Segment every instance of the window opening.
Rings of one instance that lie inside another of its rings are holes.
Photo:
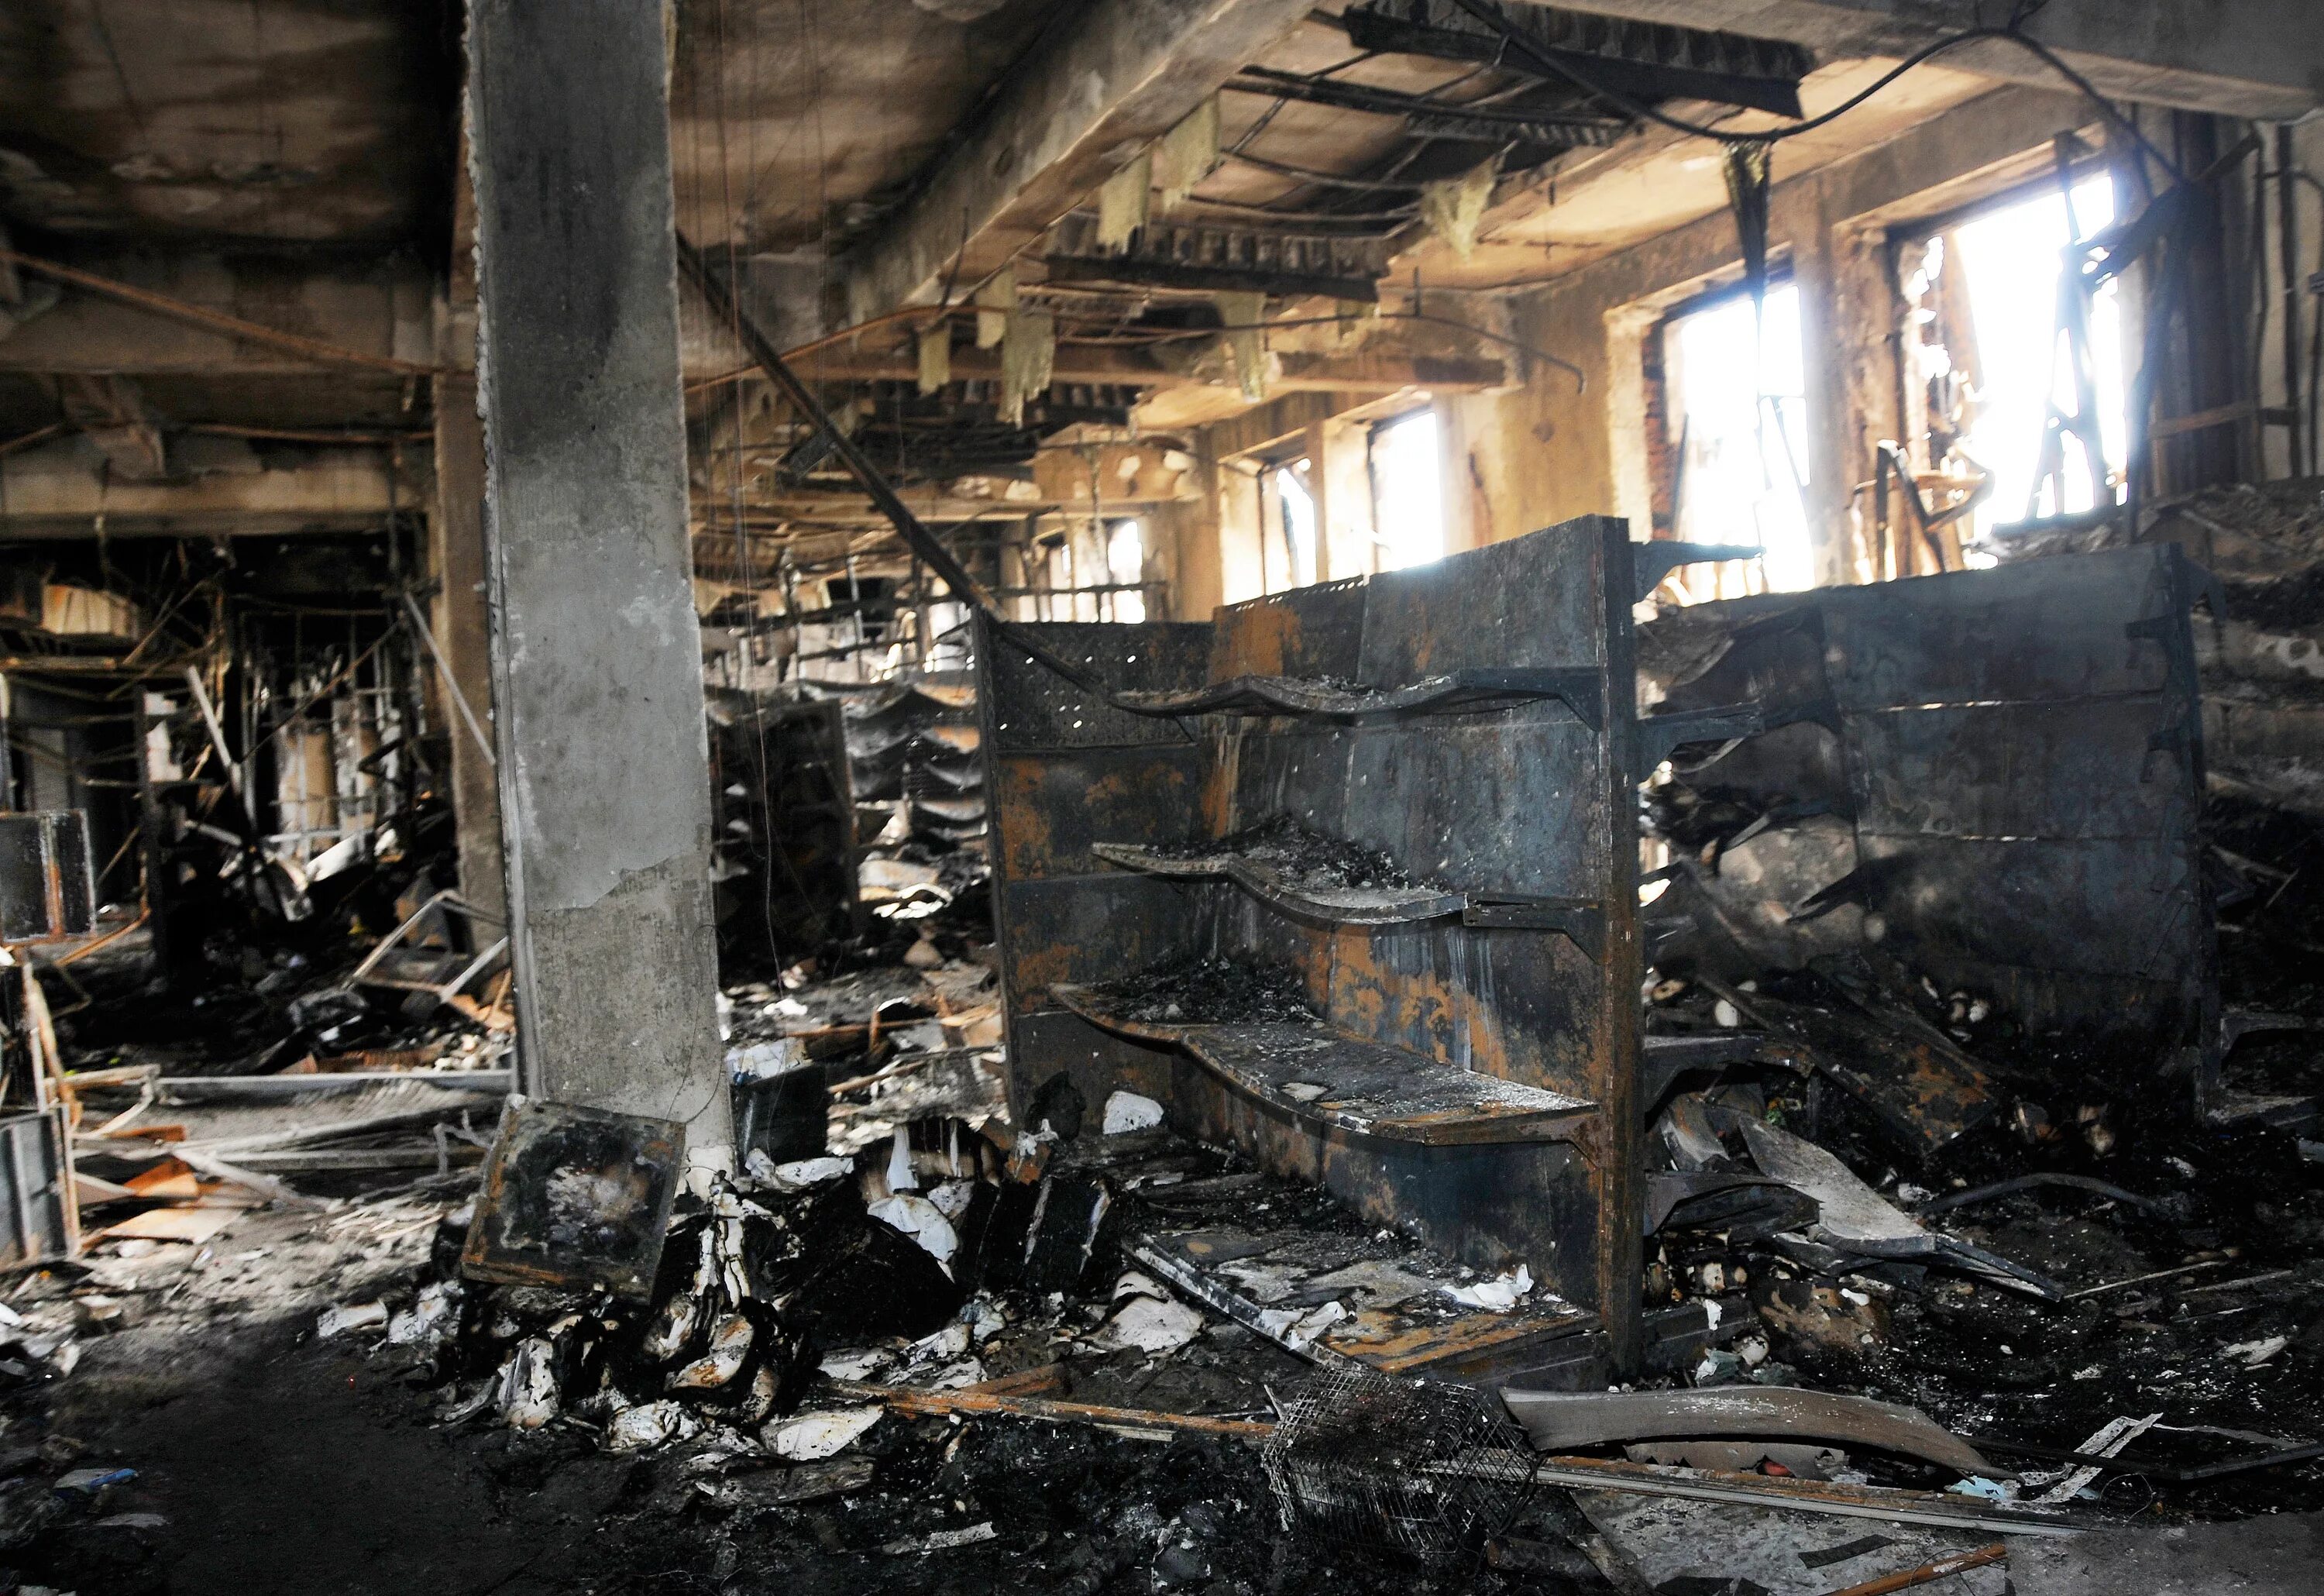
[[[1810,474],[1799,292],[1795,283],[1770,286],[1762,305],[1740,292],[1670,319],[1664,341],[1670,426],[1676,428],[1678,454],[1672,519],[1674,535],[1683,541],[1757,545],[1766,551],[1758,565],[1769,590],[1794,591],[1813,586],[1814,572],[1805,501]]]
[[[1372,428],[1368,441],[1368,458],[1375,510],[1376,565],[1384,571],[1434,561],[1445,552],[1439,422],[1434,411],[1425,408]]]

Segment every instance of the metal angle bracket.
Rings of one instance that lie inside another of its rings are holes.
[[[1551,697],[1561,703],[1594,733],[1603,731],[1607,680],[1602,671],[1590,668],[1543,668],[1536,669],[1473,669],[1454,673],[1465,697],[1488,697],[1503,694],[1515,697]]]
[[[2149,734],[2141,763],[2140,780],[2142,784],[2153,781],[2153,755],[2167,752],[2177,761],[2181,770],[2200,770],[2199,761],[2201,748],[2200,712],[2199,707],[2182,707],[2168,723]]]
[[[1757,703],[1711,706],[1645,717],[1637,722],[1637,750],[1641,767],[1650,770],[1666,760],[1677,748],[1697,743],[1738,741],[1766,729],[1766,711]]]
[[[1634,601],[1644,601],[1673,571],[1683,566],[1762,558],[1765,550],[1759,546],[1709,544],[1655,540],[1634,546]]]
[[[1798,903],[1785,918],[1784,924],[1794,925],[1812,921],[1841,907],[1851,904],[1869,908],[1872,879],[1867,871],[1859,867],[1812,893]]]
[[[1472,893],[1462,911],[1462,926],[1469,927],[1546,930],[1561,934],[1595,963],[1604,963],[1606,933],[1604,909],[1600,899]]]

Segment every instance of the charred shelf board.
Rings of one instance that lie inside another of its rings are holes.
[[[1059,1004],[1103,1030],[1181,1048],[1235,1090],[1310,1123],[1373,1138],[1438,1146],[1572,1140],[1595,1112],[1595,1103],[1447,1065],[1399,1047],[1347,1035],[1318,1023],[1164,1024],[1134,1019],[1113,1012],[1105,998],[1084,987],[1059,983],[1049,990]]]
[[[1185,691],[1133,691],[1116,694],[1112,701],[1125,711],[1140,715],[1169,716],[1213,713],[1264,715],[1311,715],[1344,718],[1417,714],[1460,708],[1504,707],[1528,700],[1557,699],[1594,731],[1602,725],[1602,673],[1584,669],[1470,669],[1426,678],[1402,687],[1386,688],[1319,678],[1245,675]]]
[[[1279,872],[1239,853],[1226,853],[1185,857],[1162,855],[1141,846],[1099,843],[1090,848],[1097,857],[1134,871],[1170,878],[1228,878],[1262,901],[1285,911],[1339,924],[1370,925],[1402,924],[1461,914],[1468,904],[1465,893],[1424,886],[1406,888],[1313,888],[1295,884]]]

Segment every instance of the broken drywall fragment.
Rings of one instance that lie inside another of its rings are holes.
[[[553,1368],[554,1346],[548,1339],[535,1336],[521,1341],[503,1368],[495,1397],[496,1406],[504,1422],[513,1429],[537,1429],[549,1422],[558,1410],[559,1396]]]
[[[1136,1294],[1108,1321],[1102,1339],[1110,1345],[1139,1351],[1153,1356],[1167,1355],[1188,1344],[1201,1333],[1204,1322],[1202,1313],[1189,1305]]]
[[[1118,1304],[1127,1297],[1142,1296],[1159,1301],[1171,1300],[1167,1290],[1149,1274],[1137,1270],[1129,1270],[1120,1276],[1110,1296],[1110,1302]]]
[[[1162,1105],[1152,1098],[1123,1090],[1116,1090],[1107,1097],[1103,1111],[1102,1133],[1108,1136],[1126,1134],[1153,1129],[1162,1122],[1164,1112]]]
[[[746,1167],[752,1179],[779,1194],[796,1193],[841,1178],[853,1169],[852,1160],[838,1157],[825,1157],[776,1163],[761,1150],[753,1149],[746,1161]]]
[[[1148,224],[1154,163],[1150,151],[1142,153],[1114,173],[1100,189],[1097,243],[1101,248],[1116,252],[1126,246],[1135,234]]]
[[[1256,402],[1266,398],[1267,354],[1263,327],[1267,299],[1264,291],[1222,291],[1214,293],[1213,297],[1226,332],[1223,337],[1242,396]]]
[[[967,1180],[954,1180],[943,1183],[927,1192],[928,1200],[949,1221],[957,1222],[961,1220],[973,1199],[976,1183]]]
[[[1153,180],[1161,191],[1161,202],[1166,210],[1185,199],[1192,189],[1216,167],[1221,158],[1221,97],[1214,93],[1167,132],[1154,148]]]
[[[386,1344],[432,1347],[444,1341],[456,1327],[463,1290],[458,1281],[439,1281],[422,1287],[411,1307],[393,1316],[387,1326]]]
[[[906,1350],[908,1365],[956,1360],[968,1350],[971,1340],[971,1327],[965,1320],[955,1319],[926,1336],[909,1343]]]
[[[1296,1308],[1263,1310],[1257,1317],[1260,1332],[1294,1352],[1302,1351],[1324,1334],[1332,1326],[1351,1315],[1343,1303],[1334,1300],[1304,1312]]]
[[[887,1411],[883,1406],[874,1404],[801,1414],[769,1425],[762,1438],[777,1455],[793,1462],[816,1462],[836,1454],[871,1429]]]
[[[979,286],[973,297],[977,309],[975,345],[978,349],[989,349],[1002,344],[1007,329],[1009,315],[1018,306],[1014,267],[1004,267]]]
[[[1009,312],[1002,346],[1000,419],[1011,427],[1022,426],[1024,401],[1046,392],[1051,385],[1056,346],[1056,318],[1047,312],[1019,308]]]
[[[890,1156],[886,1173],[886,1185],[890,1193],[917,1191],[920,1184],[914,1168],[908,1132],[906,1127],[899,1125],[892,1132]]]
[[[934,395],[951,382],[951,326],[948,318],[940,315],[935,325],[921,331],[917,338],[917,366],[918,392],[923,396]]]
[[[999,1537],[993,1522],[986,1521],[964,1528],[935,1532],[920,1537],[908,1537],[884,1544],[880,1549],[890,1555],[920,1554],[991,1541]]]
[[[1461,260],[1472,255],[1480,223],[1494,189],[1497,160],[1487,161],[1460,176],[1424,184],[1421,189],[1421,217],[1430,234],[1446,244]]]
[[[2238,1359],[2247,1367],[2257,1367],[2268,1362],[2282,1352],[2290,1344],[2288,1336],[2276,1334],[2247,1342],[2227,1345],[2222,1349],[2225,1355]]]
[[[701,1313],[702,1298],[694,1292],[678,1292],[658,1310],[641,1342],[641,1350],[646,1357],[659,1362],[671,1359],[693,1336]]]

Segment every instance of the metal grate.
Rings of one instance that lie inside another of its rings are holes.
[[[1321,1544],[1367,1546],[1442,1565],[1475,1554],[1514,1519],[1532,1490],[1536,1454],[1492,1394],[1464,1386],[1390,1377],[1360,1368],[1324,1370],[1284,1406],[1281,1419],[1262,1452],[1262,1462],[1286,1530],[1296,1530]]]

